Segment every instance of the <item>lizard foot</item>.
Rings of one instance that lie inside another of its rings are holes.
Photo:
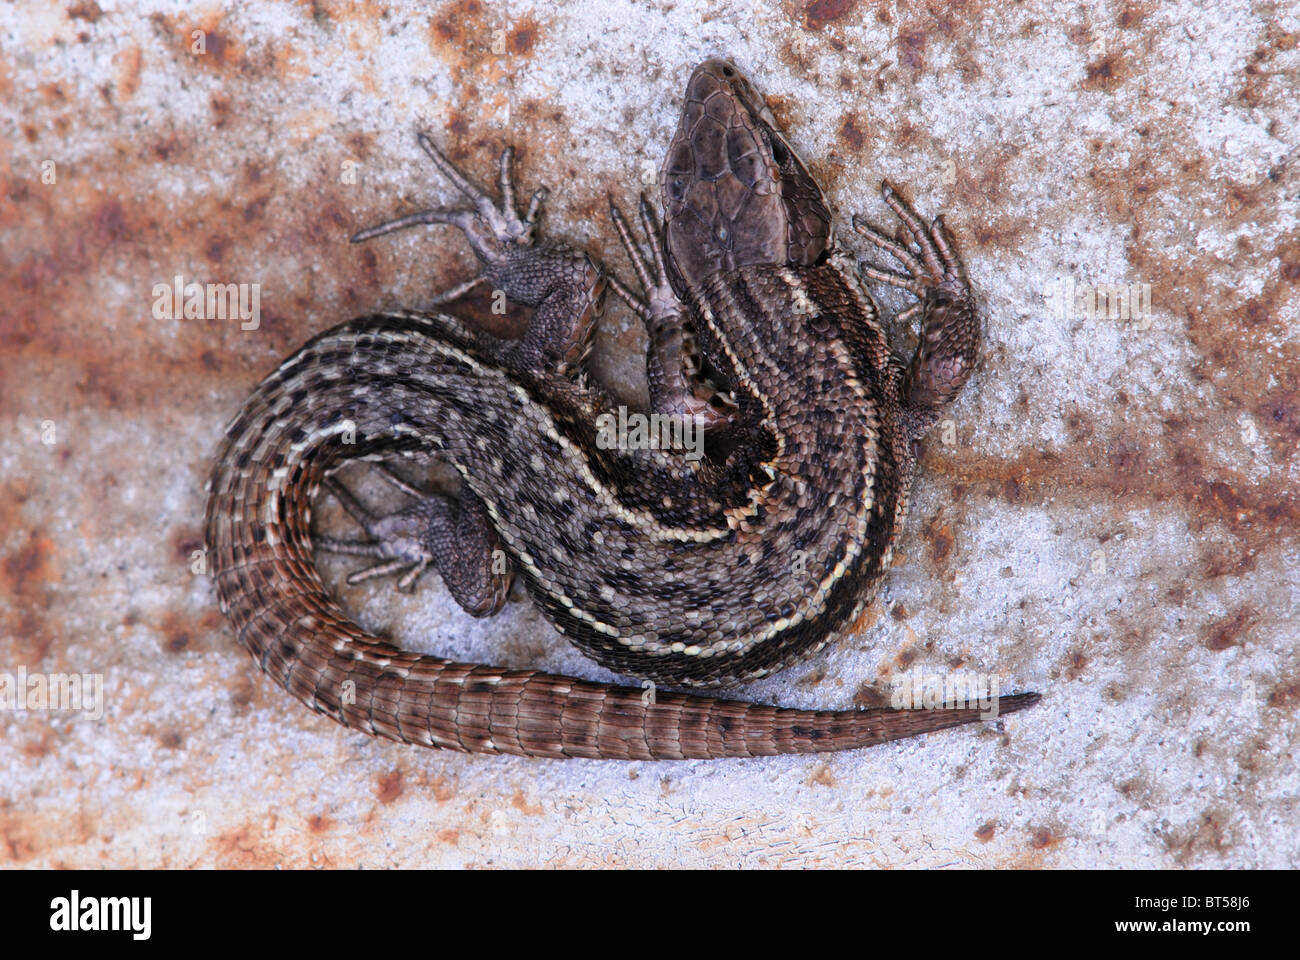
[[[919,314],[922,318],[921,340],[902,384],[902,396],[911,417],[915,434],[923,432],[936,417],[938,409],[953,399],[974,368],[978,343],[978,317],[964,268],[950,242],[939,216],[928,226],[886,181],[881,194],[910,235],[891,238],[856,215],[853,220],[854,230],[902,264],[905,272],[901,273],[860,262],[859,269],[868,279],[898,287],[916,295],[918,302],[898,315],[897,320],[906,324]]]
[[[731,422],[737,408],[734,399],[705,376],[686,307],[672,288],[667,272],[659,225],[644,195],[639,200],[640,220],[650,246],[652,261],[648,263],[621,212],[611,198],[610,215],[642,287],[642,294],[638,295],[614,276],[607,277],[610,287],[644,323],[648,334],[647,373],[652,409],[657,413],[694,418],[706,428]]]
[[[457,299],[479,284],[489,280],[493,267],[500,268],[509,265],[509,248],[532,245],[541,205],[549,192],[544,186],[534,193],[522,219],[516,211],[512,175],[513,147],[504,147],[499,160],[499,183],[503,199],[498,206],[487,192],[473,183],[443,154],[425,133],[418,136],[419,144],[438,169],[473,206],[468,208],[430,208],[357,232],[351,239],[354,244],[417,225],[445,223],[458,227],[465,235],[476,255],[487,269],[478,276],[436,296],[433,303],[440,304]]]
[[[421,148],[470,204],[466,207],[425,209],[359,232],[350,239],[355,243],[417,225],[446,223],[457,227],[465,236],[482,267],[479,275],[435,296],[434,306],[457,299],[483,283],[520,305],[535,308],[533,319],[522,340],[479,342],[497,361],[513,369],[545,377],[554,372],[567,379],[579,379],[594,336],[605,285],[603,273],[582,253],[557,243],[534,243],[538,216],[548,191],[543,187],[534,192],[522,217],[516,210],[512,174],[514,148],[505,146],[499,158],[499,204],[482,188],[473,183],[422,133],[418,137]]]
[[[376,515],[359,502],[340,482],[328,477],[324,484],[371,539],[349,540],[322,536],[313,538],[315,545],[326,552],[372,558],[380,562],[349,575],[346,582],[354,584],[378,577],[401,574],[395,586],[401,591],[409,592],[422,573],[432,565],[437,567],[454,599],[470,614],[480,618],[499,612],[509,592],[513,574],[505,554],[500,551],[480,501],[465,488],[460,499],[422,492],[381,466],[381,475],[416,501],[410,506],[385,516]]]

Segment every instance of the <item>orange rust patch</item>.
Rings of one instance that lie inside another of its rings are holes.
[[[1227,824],[1227,817],[1215,808],[1203,811],[1196,823],[1171,832],[1162,837],[1167,848],[1175,857],[1180,864],[1187,865],[1193,863],[1201,854],[1210,853],[1221,855],[1231,847],[1231,834]]]
[[[435,800],[440,803],[444,803],[452,799],[456,794],[455,784],[451,779],[445,776],[439,776],[429,784],[430,789]]]
[[[859,120],[855,114],[850,113],[845,116],[838,131],[837,137],[850,153],[857,154],[862,151],[866,141],[866,134],[860,125]]]
[[[1279,683],[1270,693],[1267,701],[1269,706],[1280,709],[1293,710],[1300,701],[1300,680],[1293,680],[1289,682]]]
[[[7,800],[0,804],[0,851],[11,864],[19,864],[35,856],[39,852],[35,838],[40,835],[35,833],[32,822],[26,818],[10,814],[11,806]]]
[[[307,818],[307,827],[309,831],[314,834],[321,834],[329,832],[334,826],[335,822],[329,817],[323,813],[313,815]]]
[[[879,621],[882,610],[882,603],[877,599],[873,599],[862,611],[846,631],[846,635],[857,635],[869,630]]]
[[[158,627],[161,648],[166,653],[176,655],[212,648],[222,629],[223,619],[216,607],[206,610],[197,617],[190,617],[170,610],[164,613]]]
[[[116,99],[119,103],[131,99],[139,89],[142,58],[141,50],[138,46],[132,45],[118,59],[115,84]]]
[[[262,831],[258,831],[248,825],[243,825],[235,829],[224,832],[212,838],[208,845],[212,856],[219,867],[245,869],[274,867],[282,858],[277,852],[264,846],[261,837]]]
[[[403,775],[400,767],[386,774],[380,774],[377,779],[375,794],[380,803],[387,805],[393,803],[403,792]]]
[[[937,515],[921,531],[923,538],[929,543],[930,551],[930,560],[936,568],[942,570],[947,567],[954,545],[954,537],[950,526],[946,524],[941,524]]]
[[[810,774],[806,781],[807,786],[818,785],[828,787],[833,787],[837,784],[829,763],[822,762],[817,765]]]
[[[55,574],[51,560],[54,549],[52,539],[29,530],[26,542],[16,549],[6,554],[0,564],[0,590],[16,600],[31,601],[39,591],[53,583]]]
[[[507,49],[511,55],[522,57],[530,56],[534,51],[539,41],[541,28],[538,22],[532,16],[524,16],[512,22],[512,27],[507,34]]]
[[[855,706],[866,709],[890,707],[891,703],[891,696],[879,680],[861,683],[855,692],[853,700]]]
[[[1205,646],[1212,651],[1223,651],[1233,646],[1243,645],[1243,636],[1258,620],[1258,614],[1250,606],[1242,606],[1233,616],[1207,625],[1203,633]]]
[[[1112,53],[1088,64],[1085,68],[1085,77],[1082,83],[1083,90],[1100,91],[1113,94],[1130,75],[1130,69],[1118,53]]]
[[[529,816],[542,816],[545,812],[544,808],[538,803],[529,803],[526,798],[522,790],[517,789],[512,796],[511,801],[511,805],[516,809]]]
[[[1038,827],[1031,830],[1029,842],[1029,846],[1035,850],[1043,850],[1060,844],[1060,838],[1054,835],[1052,831],[1046,827]]]
[[[829,25],[846,20],[856,9],[858,5],[858,0],[811,0],[803,9],[803,17],[806,28],[815,31],[821,31]]]
[[[81,20],[91,24],[97,23],[102,15],[102,10],[94,0],[82,0],[68,8],[67,13],[69,20]]]
[[[1083,674],[1088,663],[1088,659],[1081,648],[1074,648],[1067,653],[1065,658],[1066,676],[1071,681],[1079,679]]]

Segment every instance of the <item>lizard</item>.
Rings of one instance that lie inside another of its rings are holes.
[[[476,256],[481,273],[433,299],[436,308],[482,283],[532,312],[524,336],[506,340],[439,310],[386,312],[353,319],[313,337],[261,382],[226,429],[206,490],[205,540],[219,602],[253,661],[292,696],[352,729],[428,748],[552,758],[665,759],[743,757],[859,748],[978,720],[979,708],[805,710],[713,697],[696,691],[752,681],[811,656],[853,625],[890,565],[917,460],[916,444],[969,378],[977,358],[980,315],[964,268],[939,217],[927,225],[886,181],[882,196],[902,224],[893,237],[855,216],[854,231],[903,266],[901,271],[854,260],[836,244],[827,199],[751,82],[729,60],[709,59],[691,73],[679,123],[660,172],[662,222],[642,195],[638,213],[647,251],[611,198],[610,215],[642,289],[638,293],[582,250],[537,235],[544,188],[518,213],[509,146],[499,157],[499,202],[472,181],[422,132],[417,142],[465,203],[422,210],[355,234],[354,243],[425,223],[458,227]],[[315,548],[377,560],[348,580],[399,574],[403,591],[432,566],[464,610],[480,618],[500,612],[516,575],[552,626],[601,665],[654,684],[647,688],[464,663],[406,650],[357,626],[325,589],[313,559]],[[691,460],[681,450],[596,442],[596,423],[615,403],[584,365],[608,290],[645,322],[650,409],[702,428],[707,455]],[[381,517],[362,504],[334,475],[356,460],[450,463],[460,482],[454,492],[426,492],[388,470],[411,504]],[[898,322],[919,321],[918,345],[910,359],[895,354],[865,279],[892,285],[916,296]],[[363,539],[312,533],[312,504],[324,487],[366,531]],[[1001,696],[994,716],[1031,706],[1038,694]]]

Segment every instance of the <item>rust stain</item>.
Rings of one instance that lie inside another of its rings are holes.
[[[1193,824],[1165,833],[1161,837],[1167,849],[1172,853],[1179,864],[1186,866],[1196,863],[1204,853],[1221,855],[1231,847],[1232,835],[1228,825],[1228,817],[1217,809],[1206,809]]]
[[[319,835],[327,833],[333,829],[336,825],[335,821],[327,815],[323,813],[310,815],[306,821],[309,832],[313,834]]]
[[[871,629],[879,621],[882,611],[882,602],[878,599],[873,599],[862,611],[846,632],[846,636],[859,635]]]
[[[812,786],[817,785],[832,788],[836,786],[836,781],[829,763],[825,762],[821,762],[812,770],[805,782],[806,786]]]
[[[94,0],[81,0],[68,8],[66,12],[69,20],[80,20],[90,24],[96,24],[102,16],[102,10]]]
[[[1269,694],[1267,702],[1269,706],[1274,708],[1294,711],[1296,706],[1300,701],[1300,679],[1279,682]]]
[[[528,802],[522,790],[516,789],[511,798],[511,806],[528,816],[539,816],[544,815],[545,810],[539,803],[533,802]]]
[[[1118,53],[1112,53],[1086,65],[1085,70],[1085,77],[1082,83],[1083,89],[1090,91],[1099,91],[1112,94],[1125,82],[1131,72],[1124,60]]]
[[[263,837],[267,831],[246,824],[215,836],[207,843],[211,859],[222,869],[267,869],[279,865],[283,858],[280,853],[266,846]]]
[[[41,851],[36,841],[40,835],[34,822],[29,818],[13,814],[10,800],[0,801],[0,852],[9,863],[18,865],[36,856]]]
[[[455,783],[448,776],[437,776],[429,785],[430,790],[435,801],[440,803],[444,803],[454,798],[456,793]]]
[[[1052,830],[1046,827],[1038,827],[1032,829],[1030,833],[1029,845],[1032,849],[1040,851],[1045,850],[1060,844],[1061,838],[1055,835]]]
[[[866,709],[890,707],[891,703],[890,693],[879,679],[871,681],[865,681],[856,688],[853,700],[855,706]]]
[[[1221,652],[1233,646],[1244,645],[1243,636],[1258,620],[1258,613],[1248,605],[1240,608],[1229,618],[1207,624],[1202,633],[1204,645],[1212,651]]]
[[[0,596],[8,600],[0,606],[0,630],[10,641],[10,654],[14,659],[14,665],[36,666],[45,658],[58,632],[58,622],[48,616],[53,596],[51,589],[61,576],[53,561],[55,550],[53,540],[42,532],[29,530],[25,541],[16,548],[0,557]]]
[[[117,101],[122,102],[131,99],[139,89],[142,61],[141,49],[137,45],[132,45],[121,55],[117,66],[115,86]]]
[[[157,625],[157,631],[161,648],[167,654],[178,655],[212,649],[219,642],[224,646],[225,640],[221,633],[224,621],[219,611],[214,608],[205,611],[196,618],[170,609],[164,611]]]
[[[511,27],[507,34],[507,49],[511,55],[518,57],[528,57],[534,52],[540,38],[541,26],[535,18],[527,15],[511,22]]]
[[[939,516],[934,516],[922,529],[921,534],[929,545],[930,559],[935,568],[943,572],[948,566],[948,562],[951,556],[955,541],[950,525],[941,523]]]
[[[853,112],[845,115],[837,134],[837,137],[850,153],[855,155],[861,153],[866,142],[866,132],[862,129],[860,119]]]
[[[386,805],[393,803],[403,793],[403,774],[401,768],[396,768],[388,773],[379,775],[377,779],[375,794],[380,803]]]
[[[859,0],[812,0],[803,7],[803,18],[806,28],[813,31],[822,31],[829,25],[843,22],[855,11],[859,4]]]
[[[46,586],[52,585],[55,575],[51,559],[54,552],[53,541],[48,537],[29,530],[25,543],[5,555],[0,564],[0,590],[16,599],[31,599]]]

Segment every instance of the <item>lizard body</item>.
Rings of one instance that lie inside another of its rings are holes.
[[[358,318],[314,337],[262,382],[229,427],[209,484],[206,537],[221,605],[259,666],[297,698],[354,729],[423,746],[548,757],[657,758],[746,756],[848,749],[973,721],[979,709],[804,711],[475,665],[405,651],[358,628],[326,593],[313,563],[313,546],[380,560],[357,577],[405,571],[401,587],[434,565],[461,606],[479,617],[499,611],[515,573],[555,627],[595,660],[617,671],[676,687],[716,687],[759,678],[818,651],[851,623],[886,569],[905,513],[918,439],[969,376],[976,354],[979,322],[966,278],[938,220],[928,227],[886,186],[885,197],[910,231],[910,243],[857,224],[860,233],[904,264],[905,274],[864,266],[865,275],[915,292],[924,332],[910,364],[892,355],[874,303],[850,261],[835,247],[826,201],[751,84],[726,60],[697,67],[663,172],[665,219],[661,230],[643,199],[640,216],[652,250],[647,261],[618,210],[611,210],[645,294],[639,296],[580,252],[534,238],[539,191],[522,219],[515,213],[509,149],[502,155],[500,207],[469,181],[423,136],[422,147],[471,204],[467,208],[423,211],[357,235],[358,240],[419,223],[452,223],[464,232],[484,268],[481,277],[438,298],[441,304],[483,280],[535,312],[522,340],[501,341],[444,313],[401,312]],[[704,429],[706,456],[598,443],[597,426],[616,404],[582,367],[607,284],[646,321],[651,410]],[[463,479],[456,498],[406,488],[415,504],[389,517],[374,517],[330,476],[345,461],[400,457],[449,461]],[[371,536],[363,543],[312,535],[310,505],[324,484]],[[1031,705],[1038,697],[1028,693],[1000,700],[1001,713]]]

